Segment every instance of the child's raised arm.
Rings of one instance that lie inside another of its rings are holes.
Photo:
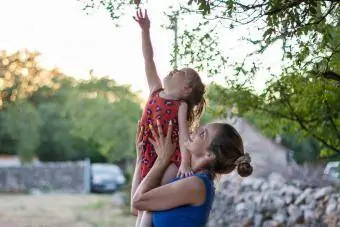
[[[136,14],[136,17],[134,17],[135,21],[140,25],[142,32],[142,48],[145,65],[145,70],[147,78],[149,89],[151,93],[152,93],[162,87],[160,78],[159,78],[153,58],[153,50],[151,41],[150,36],[150,21],[146,9],[143,17],[142,11],[138,10]]]

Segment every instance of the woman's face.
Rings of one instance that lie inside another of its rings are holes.
[[[201,127],[195,132],[190,136],[190,140],[185,144],[187,149],[188,149],[192,156],[201,157],[205,155],[209,152],[209,147],[213,139],[217,134],[218,130],[217,124],[208,124],[206,125]]]

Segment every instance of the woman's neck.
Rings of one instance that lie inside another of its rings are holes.
[[[202,159],[197,160],[192,158],[191,161],[191,167],[194,173],[207,173],[209,172],[207,166],[206,160]]]

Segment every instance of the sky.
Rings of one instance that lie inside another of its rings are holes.
[[[76,0],[0,0],[0,18],[1,24],[0,49],[12,52],[22,49],[41,52],[41,56],[39,60],[41,65],[47,68],[57,67],[66,74],[78,78],[87,78],[91,69],[94,75],[103,76],[108,76],[121,84],[130,84],[133,91],[140,91],[143,98],[147,97],[148,89],[144,72],[144,66],[141,49],[140,29],[132,18],[135,12],[132,8],[121,20],[121,26],[117,29],[106,11],[98,9],[88,14],[82,10],[83,4]],[[163,13],[163,1],[155,0],[149,0],[147,6],[151,23],[151,35],[154,49],[155,61],[160,77],[165,77],[171,68],[170,63],[171,46],[173,41],[173,33],[160,26],[168,22]],[[227,35],[227,41],[223,44],[228,56],[234,59],[241,59],[247,51],[247,47],[237,41],[241,35],[249,31],[240,29],[231,31],[222,31],[221,35]],[[261,61],[266,63],[266,67],[270,66],[274,73],[279,71],[280,61],[279,47],[274,47],[261,57]],[[269,74],[265,71],[260,71],[255,81],[255,85],[258,89],[262,89]],[[205,83],[212,81],[202,72],[202,78]],[[213,80],[223,83],[223,77],[218,77]]]

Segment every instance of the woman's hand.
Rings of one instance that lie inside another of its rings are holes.
[[[144,17],[142,11],[140,8],[138,11],[137,9],[136,16],[133,17],[136,22],[138,23],[142,30],[148,30],[150,27],[150,22],[147,12],[147,10],[144,11]]]
[[[176,147],[174,142],[173,144],[171,136],[172,134],[172,122],[170,121],[168,128],[167,136],[165,137],[161,126],[159,121],[157,119],[158,136],[151,125],[150,126],[151,131],[154,139],[149,138],[150,143],[152,143],[158,156],[157,160],[158,159],[163,160],[167,162],[169,162],[173,153],[174,153]]]
[[[142,148],[142,143],[143,145],[142,139],[144,131],[144,127],[140,125],[140,121],[138,121],[138,126],[135,140],[136,150],[137,159],[139,160],[141,156]]]

